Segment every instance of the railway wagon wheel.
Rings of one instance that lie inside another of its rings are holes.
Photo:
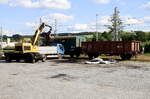
[[[123,59],[121,60],[130,60],[132,58],[132,54],[122,54],[119,56]]]
[[[95,58],[96,58],[100,55],[97,53],[93,55],[94,57]]]
[[[91,54],[88,54],[89,59],[93,59],[93,56],[95,55]]]

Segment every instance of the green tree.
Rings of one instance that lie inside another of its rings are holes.
[[[148,37],[147,35],[147,40],[150,41],[150,32],[147,33]]]
[[[141,31],[135,31],[136,36],[136,40],[144,42],[148,41],[148,33]]]
[[[12,37],[13,41],[18,41],[22,36],[18,34],[14,34]]]
[[[136,40],[136,35],[130,32],[125,32],[121,34],[121,37],[123,41],[127,41]]]
[[[7,41],[8,36],[7,35],[3,35],[3,41]]]

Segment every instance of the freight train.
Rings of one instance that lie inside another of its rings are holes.
[[[59,43],[63,45],[65,49],[65,53],[66,55],[70,55],[72,57],[76,56],[77,58],[81,55],[79,54],[84,54],[89,56],[89,58],[95,58],[102,54],[111,56],[114,55],[120,56],[123,60],[128,60],[132,57],[136,55],[140,52],[140,42],[138,41],[96,41],[86,42],[86,41],[85,37],[77,36],[61,36],[57,37],[53,38],[55,39],[51,39],[51,42]]]

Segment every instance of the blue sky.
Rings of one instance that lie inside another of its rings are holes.
[[[101,31],[108,30],[102,25],[106,25],[110,24],[108,20],[113,13],[113,11],[114,7],[118,7],[120,14],[125,26],[125,30],[140,30],[149,31],[150,14],[150,0],[0,0],[0,13],[1,11],[0,18],[0,24],[3,28],[3,34],[10,35],[18,33],[21,34],[34,34],[34,30],[39,26],[39,21],[41,17],[42,21],[53,26],[54,26],[55,20],[57,20],[57,32],[70,32],[91,31],[95,31],[95,26],[96,14],[98,14],[98,23],[99,25],[98,30]],[[130,23],[130,26],[125,25]]]

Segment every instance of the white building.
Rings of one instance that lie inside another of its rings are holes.
[[[8,37],[7,42],[0,42],[0,48],[10,47],[14,47],[16,42],[10,42],[10,37],[9,39]]]

